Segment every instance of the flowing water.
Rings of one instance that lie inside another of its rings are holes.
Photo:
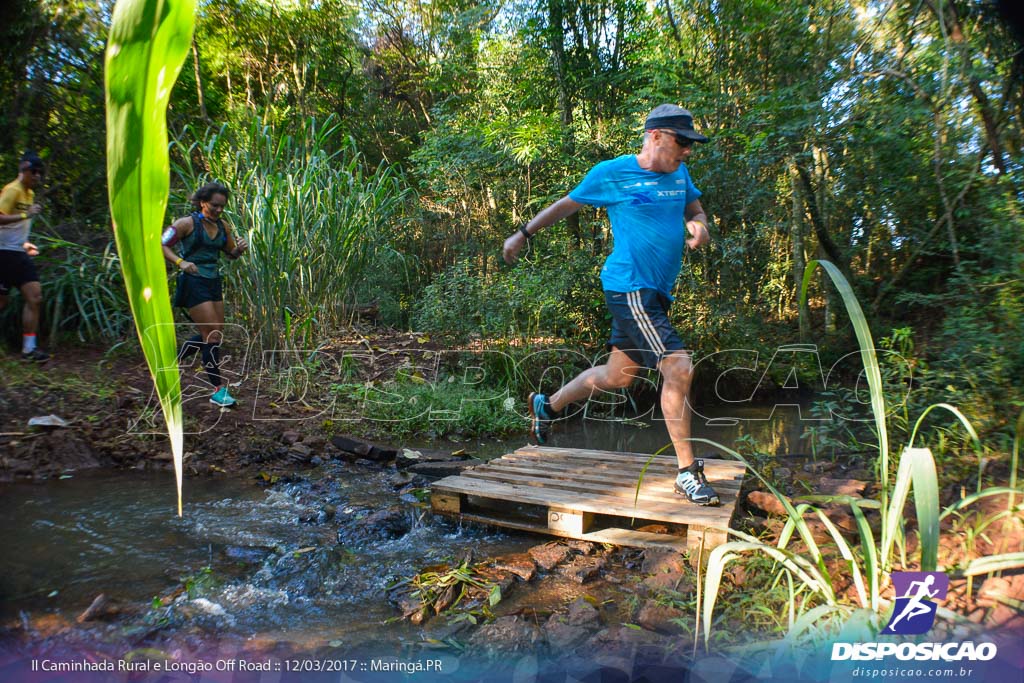
[[[153,616],[247,637],[253,635],[300,644],[417,636],[407,623],[388,620],[398,613],[386,599],[386,586],[429,565],[452,561],[472,551],[477,558],[523,551],[545,539],[532,535],[463,528],[449,521],[435,518],[411,500],[400,501],[390,472],[331,461],[294,479],[263,488],[247,477],[186,478],[184,516],[176,517],[173,472],[74,473],[71,478],[0,486],[0,512],[5,520],[4,551],[0,555],[0,625],[56,613],[71,621],[101,592],[119,602],[138,605],[183,589],[192,598],[185,610],[153,606]],[[795,408],[777,411],[765,408],[706,415],[694,420],[693,435],[731,445],[750,437],[776,453],[799,452],[803,427]],[[552,445],[654,453],[669,442],[663,422],[647,419],[648,425],[587,419],[570,422],[553,436]],[[458,444],[481,458],[499,455],[524,444],[523,438],[508,442]],[[360,519],[380,509],[392,509],[383,527],[361,528]],[[392,541],[382,537],[381,528],[395,529]],[[702,444],[697,455],[715,452]]]

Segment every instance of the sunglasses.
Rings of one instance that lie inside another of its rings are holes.
[[[686,148],[690,147],[694,144],[693,140],[682,135],[674,131],[667,130],[663,132],[668,132],[674,135],[675,140],[678,145],[682,148]]]

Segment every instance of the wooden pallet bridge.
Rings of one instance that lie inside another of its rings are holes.
[[[704,459],[706,476],[721,498],[720,507],[694,506],[672,490],[678,467],[674,456],[549,447],[525,447],[486,463],[464,470],[460,475],[447,477],[433,483],[431,501],[434,512],[491,525],[615,545],[668,548],[681,552],[690,551],[694,563],[702,541],[706,553],[727,540],[727,530],[734,514],[746,467],[732,460]],[[668,529],[669,534],[636,530],[654,524]],[[637,497],[637,483],[646,464],[646,468]]]

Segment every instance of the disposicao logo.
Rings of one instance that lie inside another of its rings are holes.
[[[896,595],[894,609],[886,626],[879,635],[919,635],[928,632],[934,624],[937,608],[935,600],[944,600],[948,592],[949,578],[944,572],[894,572],[891,576]],[[975,643],[969,641],[943,643],[921,642],[833,643],[831,660],[879,660],[892,656],[900,660],[933,661],[985,661],[993,659],[997,653],[997,646],[990,642]]]
[[[882,634],[917,635],[926,633],[934,624],[937,606],[933,600],[944,600],[948,592],[949,578],[944,572],[895,572],[891,575],[896,595],[894,610],[887,625],[881,632]]]

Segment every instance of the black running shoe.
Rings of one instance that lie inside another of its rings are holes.
[[[549,409],[549,404],[546,395],[538,393],[530,393],[528,400],[529,410],[531,417],[531,430],[538,444],[543,444],[547,441],[554,416]]]
[[[51,355],[37,348],[29,352],[23,352],[21,355],[22,360],[39,363],[44,363],[48,361]]]
[[[699,459],[686,468],[680,469],[674,484],[675,492],[685,496],[694,504],[705,506],[718,506],[720,502],[719,496],[709,484],[703,472],[704,461]]]

